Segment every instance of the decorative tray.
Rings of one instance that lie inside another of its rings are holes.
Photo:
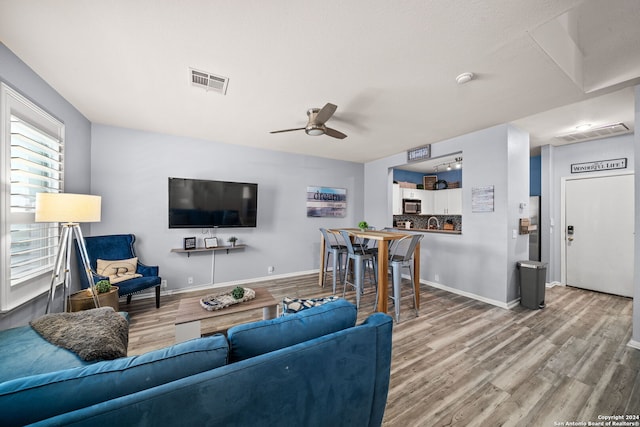
[[[200,303],[203,308],[209,311],[219,310],[235,304],[251,300],[255,298],[255,290],[248,288],[244,288],[244,295],[239,299],[234,298],[232,295],[232,291],[223,292],[207,296],[201,299]]]

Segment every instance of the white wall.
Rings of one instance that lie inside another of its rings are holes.
[[[160,275],[167,280],[169,290],[207,285],[211,283],[222,284],[267,276],[267,266],[274,266],[276,275],[319,269],[319,227],[354,227],[363,217],[363,164],[224,144],[216,142],[158,134],[94,124],[92,128],[92,192],[102,196],[102,221],[92,227],[92,235],[132,233],[137,237],[136,250],[143,262],[160,266]],[[181,248],[183,237],[196,236],[201,247],[205,229],[192,230],[168,229],[168,177],[194,178],[258,183],[258,209],[257,228],[239,229],[218,229],[215,234],[223,244],[230,235],[238,236],[239,242],[249,245],[246,249],[229,253],[219,252],[215,253],[215,272],[211,252],[184,255],[170,252],[172,248]],[[308,185],[347,188],[347,216],[343,218],[306,218],[306,190]],[[187,277],[194,277],[193,286],[187,283]]]
[[[528,201],[529,183],[529,152],[528,135],[509,125],[501,125],[432,144],[432,158],[461,151],[464,159],[463,174],[463,210],[461,235],[449,235],[426,233],[421,245],[421,281],[443,286],[459,293],[465,293],[498,305],[505,306],[519,295],[516,273],[516,261],[528,258],[528,237],[517,235],[516,239],[512,239],[512,230],[517,229],[520,201]],[[406,154],[402,153],[365,164],[365,216],[370,223],[376,226],[391,225],[391,180],[388,169],[406,164]],[[473,213],[471,207],[472,187],[491,186],[495,188],[495,212],[483,213]],[[528,211],[522,216],[528,216]]]
[[[5,46],[0,42],[0,81],[4,82],[65,124],[65,191],[73,193],[88,193],[90,189],[90,122]],[[45,295],[8,313],[0,315],[0,329],[26,324],[31,320],[45,313],[46,300]],[[72,286],[76,285],[73,289],[78,289],[77,273],[75,268],[72,268]],[[41,279],[49,281],[50,274]],[[90,228],[82,226],[85,231]],[[59,289],[57,296],[62,295]]]
[[[562,179],[566,177],[584,177],[610,174],[616,171],[606,171],[587,173],[571,174],[571,164],[619,158],[628,158],[628,167],[625,171],[634,171],[634,134],[628,134],[614,137],[554,147],[550,146],[543,147],[541,156],[543,181],[542,186],[541,233],[541,258],[544,262],[548,262],[548,281],[561,281],[561,250],[564,243],[564,235],[561,225],[563,212],[561,210],[561,191]]]
[[[529,218],[530,178],[529,133],[509,125],[507,144],[508,148],[507,167],[507,180],[508,190],[507,209],[508,213],[507,226],[507,262],[506,266],[508,279],[506,301],[511,302],[520,297],[519,280],[519,270],[512,268],[519,261],[529,259],[529,236],[519,234],[519,218]],[[518,233],[514,240],[513,236],[514,230]]]

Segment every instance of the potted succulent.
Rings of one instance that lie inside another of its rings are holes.
[[[119,304],[118,287],[111,285],[109,280],[99,280],[93,288],[96,293],[100,306],[102,307],[111,306],[115,311],[119,311]],[[87,288],[70,296],[68,311],[77,311],[95,308],[95,305],[91,289]]]
[[[119,311],[119,306],[118,287],[111,285],[110,280],[101,280],[96,283],[95,287],[100,305],[101,307],[108,306],[113,307],[115,311]]]
[[[101,280],[96,283],[95,288],[98,294],[109,292],[112,288],[112,286],[108,280]]]
[[[358,224],[358,226],[362,232],[366,231],[369,227],[368,223],[365,221],[360,221]]]
[[[235,247],[236,243],[238,239],[237,237],[233,236],[232,236],[228,238],[228,242],[230,243],[232,247]]]

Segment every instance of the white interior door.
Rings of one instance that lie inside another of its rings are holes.
[[[634,217],[634,175],[624,175],[579,179],[566,181],[565,190],[565,207],[566,281],[567,285],[629,297],[633,297]]]

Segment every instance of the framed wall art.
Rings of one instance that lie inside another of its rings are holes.
[[[345,217],[347,204],[346,197],[346,189],[340,188],[309,186],[307,189],[307,217]]]
[[[208,238],[205,238],[204,240],[205,248],[214,248],[218,247],[218,241],[217,237],[212,237]]]
[[[187,237],[183,239],[183,248],[186,250],[195,249],[196,247],[196,237]]]

